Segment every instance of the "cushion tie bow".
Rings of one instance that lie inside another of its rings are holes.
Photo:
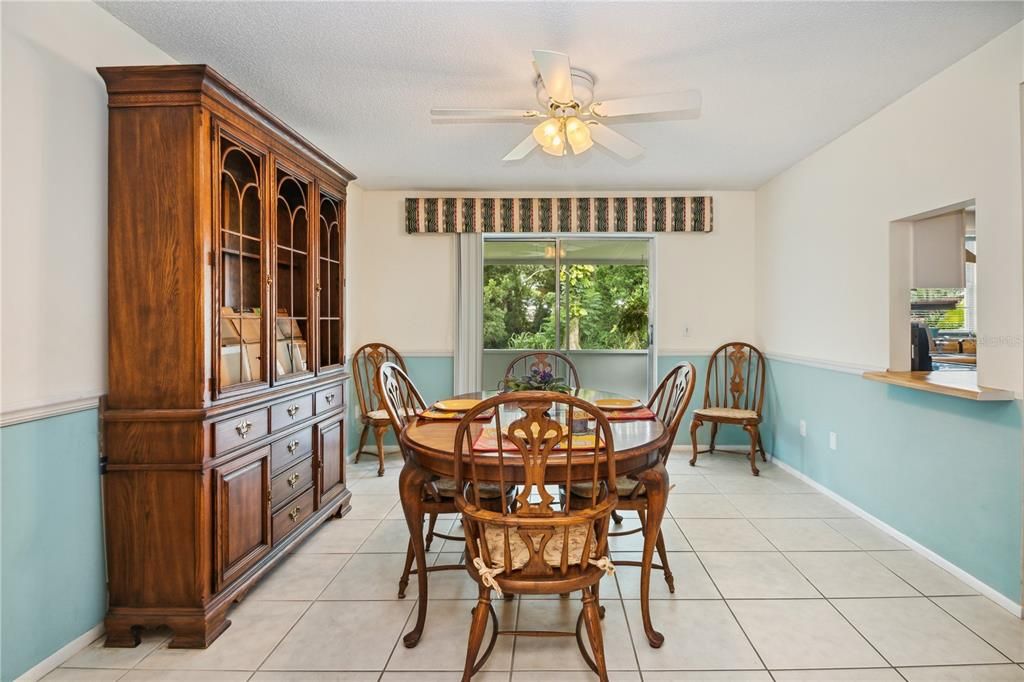
[[[479,556],[473,559],[473,564],[481,578],[481,583],[486,587],[494,589],[498,599],[503,598],[503,592],[494,577],[502,573],[504,569],[499,567],[488,567],[482,558]]]

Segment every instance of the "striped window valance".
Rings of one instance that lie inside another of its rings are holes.
[[[671,197],[585,197],[537,198],[472,198],[454,197],[405,199],[407,233],[443,233],[480,232],[484,233],[655,232],[711,232],[713,227],[713,205],[711,196],[675,196]]]

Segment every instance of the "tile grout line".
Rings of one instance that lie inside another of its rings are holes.
[[[515,671],[515,659],[516,651],[519,640],[518,635],[512,635],[513,640],[509,666],[509,682],[512,681]],[[515,619],[514,630],[518,631],[522,609],[522,595],[517,595],[516,598],[517,603],[516,608],[516,615]]]
[[[851,626],[857,633],[875,649],[884,660],[889,663],[898,674],[906,679],[899,671],[875,646],[842,612],[833,602],[833,600],[852,599],[917,599],[924,598],[937,607],[943,612],[946,613],[966,629],[984,642],[997,653],[1002,656],[1008,661],[1013,663],[1011,659],[1007,656],[998,648],[951,613],[945,609],[930,596],[926,594],[921,590],[898,574],[894,570],[871,555],[871,550],[861,549],[861,551],[886,570],[917,593],[917,596],[889,597],[845,597],[831,598],[824,595],[817,587],[784,552],[780,551],[786,559],[803,578],[808,581]],[[860,548],[860,546],[850,538],[826,522],[827,525],[851,542]],[[909,547],[906,551],[914,552]],[[980,664],[983,665],[993,665],[991,664]],[[913,666],[902,666],[905,667],[915,667]],[[929,667],[927,666],[916,666],[919,667]],[[915,551],[915,556],[919,556]]]
[[[638,672],[641,682],[643,682],[643,669],[639,660],[639,656],[633,635],[629,617],[625,607],[625,601],[622,596],[622,592],[617,574],[614,578],[615,586],[619,596],[618,601],[623,614],[630,643],[637,666]],[[609,547],[609,559],[614,560],[614,552]],[[666,514],[667,512],[667,500],[666,502]]]
[[[762,665],[762,669],[768,671],[768,668],[762,656],[737,617],[728,601],[724,596],[711,574],[706,567],[700,556],[695,551],[695,555],[702,568],[708,576],[714,586],[720,597],[720,601],[723,603],[739,629]],[[768,675],[774,680],[774,677],[769,670]],[[689,538],[687,540],[689,544]]]
[[[719,519],[740,520],[746,520],[758,534],[764,536],[769,545],[775,549],[761,551],[765,553],[772,551],[782,554],[788,564],[805,580],[810,584],[823,600],[827,601],[862,639],[868,643],[888,665],[893,670],[902,678],[906,679],[867,638],[849,620],[837,607],[834,602],[849,599],[865,600],[870,599],[926,599],[970,632],[983,641],[999,654],[1006,661],[1001,663],[974,663],[950,664],[949,667],[965,667],[975,665],[992,667],[1000,665],[1014,665],[1020,667],[997,647],[938,603],[935,599],[947,596],[965,598],[969,596],[985,596],[983,595],[940,595],[930,596],[925,594],[915,586],[873,556],[872,559],[896,577],[900,582],[908,585],[917,594],[894,597],[842,597],[830,598],[825,596],[819,589],[775,542],[771,541],[753,522],[759,519],[778,520],[816,520],[825,521],[827,526],[841,535],[853,544],[858,549],[854,550],[793,550],[798,553],[853,552],[855,551],[870,555],[874,552],[909,551],[918,554],[909,548],[885,550],[868,550],[827,522],[833,518],[843,520],[857,517],[810,517],[806,516],[786,517],[770,517],[748,516],[737,510],[741,515],[740,517],[685,517],[681,519],[675,517],[666,509],[666,518],[670,518],[686,540],[690,551],[697,559],[699,564],[708,576],[716,592],[720,596],[716,599],[680,600],[670,599],[670,601],[720,601],[724,602],[731,615],[759,659],[764,669],[772,680],[776,679],[771,670],[768,670],[760,653],[753,644],[739,620],[735,615],[728,600],[724,598],[715,580],[707,570],[701,556],[701,552],[694,550],[681,526],[681,520]],[[327,580],[324,586],[311,601],[295,599],[291,600],[259,600],[263,601],[309,601],[307,606],[288,630],[266,656],[255,671],[251,671],[247,679],[252,680],[269,658],[273,655],[299,622],[304,618],[315,603],[344,601],[356,603],[369,601],[390,602],[399,601],[394,599],[354,600],[349,599],[341,600],[322,599],[322,595],[349,563],[356,554],[377,555],[387,555],[402,554],[402,552],[364,552],[360,551],[374,534],[383,526],[385,521],[398,520],[403,519],[389,519],[388,515],[401,503],[397,502],[376,519],[357,519],[361,520],[371,520],[376,522],[363,541],[359,542],[354,550],[348,552],[308,553],[315,555],[344,554],[348,555],[332,577]],[[640,679],[644,680],[644,671],[640,664],[637,645],[633,638],[632,628],[628,617],[626,617],[626,626]],[[123,670],[120,679],[128,675],[146,660],[166,642],[168,638],[164,638],[155,649],[147,654],[131,668]],[[515,664],[516,644],[519,638],[514,636],[511,658],[507,677],[509,682],[515,677]],[[377,676],[379,682],[387,672],[387,667],[400,642],[396,641],[383,668]],[[617,597],[606,601],[610,605],[617,602],[625,615],[625,599],[620,588]],[[517,596],[516,628],[519,625],[523,600],[521,596]],[[414,611],[419,598],[418,596],[397,639],[401,640],[405,629]],[[723,492],[715,493],[682,493],[692,495],[720,495],[728,500],[727,496]],[[798,495],[803,493],[789,493],[785,491],[764,493],[770,495]],[[925,668],[933,666],[918,665],[904,666],[904,668]],[[440,559],[441,549],[437,549],[435,561]],[[798,601],[798,598],[782,598],[786,601]],[[616,577],[614,586],[618,589],[618,581]],[[808,597],[799,599],[809,600],[818,598]],[[368,475],[363,478],[375,478],[377,477]],[[720,550],[724,551],[744,551],[742,550]],[[367,491],[366,495],[376,494]],[[776,598],[762,598],[766,599],[779,600]],[[754,493],[736,493],[740,494],[756,494]],[[292,556],[298,555],[293,551]],[[685,553],[684,549],[678,553]],[[619,554],[630,553],[624,551]]]
[[[863,641],[867,643],[876,653],[890,668],[895,669],[893,663],[876,647],[874,643],[869,640],[846,616],[840,609],[827,598],[824,594],[792,561],[782,550],[778,548],[778,545],[765,535],[766,540],[775,548],[787,563],[814,589],[829,606],[835,612],[846,622],[857,635],[861,637]],[[834,531],[841,535],[838,531]],[[825,525],[828,526],[827,522]]]
[[[925,595],[925,598],[934,605],[952,618],[958,623],[984,642],[1008,661],[1016,665],[1018,664],[991,642],[973,629],[954,614],[946,609],[932,597]],[[953,597],[970,598],[974,596],[980,597],[984,599],[984,595],[945,595],[945,597]]]
[[[317,604],[317,599],[313,599],[306,607],[295,621],[271,649],[271,650],[261,661],[254,672],[258,672],[274,654],[285,640],[289,636],[296,626],[309,611],[316,602]],[[382,519],[377,524],[357,547],[355,551],[348,553],[349,557],[335,575],[335,579],[344,568],[362,545],[380,526]],[[311,539],[312,535],[304,539],[303,544]],[[327,587],[326,585],[321,591],[318,596],[319,597]],[[332,519],[335,521],[342,521],[345,519]],[[322,530],[322,526],[317,530]]]
[[[417,599],[413,601],[410,611],[399,630],[398,635],[394,644],[391,649],[378,677],[378,681],[382,679],[389,666],[392,659],[400,644],[404,644],[404,637],[406,633],[406,629],[417,610],[419,601],[421,597],[417,592]],[[395,599],[394,601],[404,601]]]

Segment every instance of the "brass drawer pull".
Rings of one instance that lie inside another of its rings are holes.
[[[294,453],[297,448],[301,445],[299,440],[293,440],[286,445],[287,449],[289,453]]]
[[[297,506],[288,513],[289,518],[294,522],[296,521],[301,512],[301,506]]]
[[[235,430],[242,439],[246,438],[247,434],[254,424],[249,420],[244,420],[235,426]]]
[[[300,404],[293,404],[287,408],[287,413],[289,417],[294,419],[295,415],[300,411]]]
[[[287,480],[289,487],[294,488],[297,484],[300,479],[300,474],[296,472],[289,476]]]
[[[327,403],[329,405],[333,403],[335,397],[335,393],[331,393],[325,396],[325,400]]]

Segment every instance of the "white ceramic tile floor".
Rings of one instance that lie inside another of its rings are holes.
[[[668,468],[675,483],[663,525],[677,589],[670,594],[659,571],[652,576],[652,618],[667,640],[661,649],[651,649],[644,637],[639,605],[639,569],[623,566],[602,584],[601,597],[608,611],[603,625],[611,682],[866,680],[1023,680],[1024,624],[947,572],[770,463],[759,463],[763,476],[751,477],[745,460],[737,455],[703,455],[693,468],[681,452],[670,459]],[[49,675],[46,680],[254,682],[445,682],[459,680],[476,588],[467,573],[450,571],[429,574],[431,599],[424,636],[418,648],[406,649],[400,639],[413,623],[417,591],[412,579],[406,600],[397,600],[397,586],[405,556],[407,532],[396,493],[400,456],[389,451],[385,477],[376,477],[377,460],[368,456],[347,468],[354,495],[351,516],[327,523],[229,613],[233,625],[207,650],[168,649],[168,631],[147,632],[137,649],[105,649],[96,641]],[[597,679],[586,670],[573,639],[501,638],[478,682],[578,681]],[[579,595],[567,599],[522,597],[495,603],[504,628],[552,627],[571,632],[579,610]],[[455,564],[462,555],[461,543],[437,540],[427,560]],[[640,535],[614,541],[612,559],[638,560]],[[462,532],[456,518],[438,521],[438,528]],[[626,514],[625,528],[636,526],[636,514]]]

